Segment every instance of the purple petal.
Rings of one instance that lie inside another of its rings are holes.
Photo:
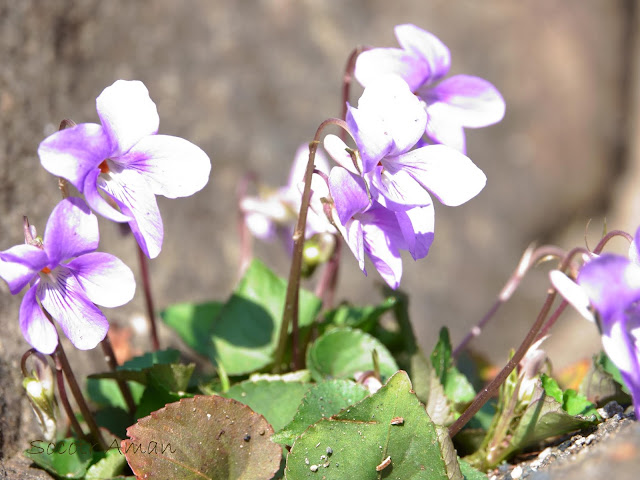
[[[623,311],[629,306],[640,299],[640,266],[619,255],[609,254],[603,254],[583,266],[578,275],[577,282],[586,292],[593,306],[600,314],[603,324],[617,316],[619,311]]]
[[[161,250],[163,238],[163,226],[155,196],[144,179],[136,170],[121,168],[119,172],[115,168],[110,171],[110,179],[101,186],[116,202],[124,214],[132,218],[129,225],[140,247],[149,258],[156,258]]]
[[[411,91],[415,91],[427,81],[430,71],[430,65],[419,56],[401,49],[393,48],[375,48],[361,53],[357,58],[355,67],[354,76],[363,87],[367,87],[377,79],[382,76],[392,74],[400,77],[407,82]]]
[[[98,185],[103,186],[106,184],[106,180],[101,177],[101,171],[97,168],[86,177],[84,190],[85,198],[92,209],[99,214],[112,221],[122,223],[132,221],[131,217],[125,215],[112,206],[98,191]],[[114,162],[108,161],[112,164]]]
[[[94,303],[106,307],[116,307],[128,303],[134,296],[136,285],[133,273],[121,260],[111,254],[95,252],[78,257],[65,266],[70,269],[89,299]]]
[[[595,323],[595,318],[590,308],[590,300],[585,290],[571,279],[564,273],[558,270],[552,270],[549,274],[550,280],[555,289],[560,293],[565,300],[570,304],[585,318],[590,321]]]
[[[145,136],[156,134],[159,126],[159,118],[155,103],[150,99],[148,90],[142,82],[118,80],[112,85],[104,90],[96,100],[96,108],[102,124],[112,145],[112,156],[119,156],[128,151]]]
[[[350,219],[345,226],[345,230],[342,234],[355,257],[358,263],[359,267],[363,272],[366,275],[364,251],[365,253],[363,234],[363,227],[359,220],[355,219]]]
[[[425,131],[427,135],[434,143],[446,145],[455,149],[462,153],[466,153],[466,142],[464,130],[460,125],[455,118],[451,116],[451,112],[441,103],[437,103],[427,107],[427,111],[428,119]]]
[[[93,349],[106,336],[109,326],[108,321],[102,313],[86,296],[82,288],[69,269],[60,266],[47,275],[43,275],[37,289],[37,294],[44,308],[58,323],[65,334],[76,348],[83,350]]]
[[[414,260],[418,260],[427,256],[431,245],[434,239],[434,222],[435,222],[433,205],[415,208],[405,211],[399,211],[395,212],[397,220],[408,249]]]
[[[425,188],[412,177],[407,171],[402,169],[396,162],[389,160],[383,160],[383,167],[380,167],[369,175],[370,183],[373,187],[372,192],[374,199],[387,208],[393,210],[406,210],[413,207],[430,205],[432,202],[431,198]]]
[[[413,94],[404,80],[394,75],[386,75],[377,79],[367,87],[358,102],[358,110],[372,119],[377,117],[382,124],[385,135],[390,135],[393,142],[390,148],[386,154],[394,156],[405,152],[412,148],[423,135],[426,127],[427,115],[423,104],[417,96]],[[365,173],[371,168],[366,165]]]
[[[329,187],[341,225],[346,225],[349,219],[359,212],[367,208],[370,202],[364,182],[361,177],[358,177],[341,167],[334,167],[331,171],[329,178]]]
[[[37,272],[49,265],[49,259],[45,251],[35,246],[23,244],[15,246],[3,252],[0,252],[0,277],[7,282],[10,292],[14,295],[18,293],[33,279]]]
[[[112,153],[109,139],[101,125],[87,123],[56,132],[41,142],[38,151],[42,166],[51,174],[67,179],[71,183],[81,192],[83,191],[85,177]]]
[[[58,344],[58,335],[55,327],[47,318],[42,311],[36,299],[36,295],[37,285],[35,285],[27,291],[22,301],[19,313],[19,321],[21,330],[24,337],[29,344],[38,351],[44,354],[52,354],[55,350]]]
[[[389,286],[394,289],[398,288],[402,274],[402,261],[397,243],[392,240],[392,233],[385,226],[378,223],[363,223],[363,230],[365,246],[365,250],[377,271]]]
[[[126,155],[117,159],[117,162],[137,171],[147,180],[154,194],[172,198],[189,196],[202,189],[208,183],[211,166],[211,161],[204,151],[194,144],[182,138],[163,135],[151,135],[145,137],[133,146]]]
[[[628,255],[631,261],[640,266],[640,226],[636,231],[634,238],[630,246]]]
[[[399,44],[407,51],[421,58],[427,63],[429,70],[428,77],[425,77],[425,82],[434,82],[448,73],[451,61],[449,49],[434,35],[411,24],[404,24],[395,27],[395,34]]]
[[[445,80],[433,88],[422,90],[417,93],[426,101],[430,109],[437,104],[441,104],[436,108],[448,111],[448,115],[459,125],[469,128],[479,128],[494,124],[502,120],[505,112],[505,104],[504,100],[496,88],[489,82],[479,77],[464,75],[456,75]]]
[[[331,134],[325,136],[323,143],[325,149],[330,156],[342,167],[352,173],[359,175],[362,173],[363,167],[362,163],[355,165],[352,157],[348,151],[349,148],[338,136]]]
[[[98,221],[84,201],[77,197],[69,197],[59,202],[51,213],[46,226],[44,237],[44,247],[49,257],[51,269],[64,260],[78,256],[96,250],[99,243]]]
[[[417,182],[432,193],[442,203],[449,206],[459,206],[477,195],[486,185],[486,176],[469,158],[452,148],[442,145],[431,145],[414,150],[397,158],[396,167],[408,172]]]

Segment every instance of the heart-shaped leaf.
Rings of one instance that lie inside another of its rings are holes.
[[[122,441],[121,449],[137,478],[215,479],[266,480],[272,478],[279,468],[281,457],[281,447],[270,440],[273,430],[262,415],[255,413],[248,407],[234,400],[215,396],[198,396],[171,404],[147,417],[141,419],[127,430],[129,439]]]
[[[333,417],[319,421],[310,427],[295,441],[287,459],[285,478],[289,480],[308,478],[319,479],[359,479],[363,480],[385,478],[437,480],[462,479],[459,470],[448,470],[445,455],[441,449],[435,425],[430,420],[423,406],[414,394],[407,374],[400,370],[379,391]]]

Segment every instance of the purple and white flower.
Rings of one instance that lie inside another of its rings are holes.
[[[551,271],[551,280],[555,287],[585,318],[597,322],[601,332],[603,349],[618,368],[632,396],[637,417],[640,410],[640,265],[638,261],[640,254],[640,227],[631,245],[628,258],[614,254],[603,254],[592,259],[582,266],[578,274],[576,283],[559,271]]]
[[[300,211],[304,183],[304,177],[309,157],[309,147],[305,144],[298,148],[290,172],[287,185],[274,190],[261,188],[258,196],[247,196],[241,199],[240,208],[244,214],[246,224],[250,232],[256,237],[269,242],[275,238],[280,238],[290,251],[293,246],[292,233]],[[307,239],[317,234],[326,233],[336,233],[335,229],[329,221],[324,213],[318,190],[325,191],[327,187],[322,188],[324,183],[314,176],[312,182],[312,190],[305,234]],[[328,162],[325,156],[321,151],[317,151],[314,161],[316,170],[328,174],[329,170]]]
[[[395,26],[395,34],[401,48],[375,48],[361,53],[356,60],[355,77],[366,88],[381,76],[391,74],[398,75],[406,81],[410,89],[424,102],[428,118],[424,131],[433,142],[448,145],[464,153],[466,148],[465,141],[464,128],[478,128],[495,124],[503,118],[505,110],[504,100],[496,88],[489,82],[478,77],[466,75],[455,75],[434,85],[449,72],[451,61],[449,49],[434,35],[410,24]]]
[[[20,328],[26,340],[37,350],[46,354],[53,353],[58,343],[56,327],[47,319],[38,302],[57,322],[64,333],[77,348],[84,350],[94,348],[105,336],[109,327],[107,320],[96,304],[106,307],[120,306],[131,300],[135,291],[135,282],[132,271],[119,259],[110,254],[95,252],[99,242],[98,221],[82,199],[70,197],[62,201],[54,208],[47,223],[43,240],[36,238],[34,227],[28,227],[25,231],[26,244],[18,245],[0,253],[0,277],[7,282],[10,292],[15,295],[26,286],[31,285],[22,301],[19,313]]]
[[[42,165],[49,172],[68,180],[82,193],[93,210],[105,217],[117,222],[128,222],[141,248],[148,257],[154,258],[160,253],[163,239],[163,226],[155,195],[171,198],[188,196],[200,190],[207,184],[211,167],[210,159],[199,147],[182,138],[158,134],[159,118],[155,103],[150,99],[148,91],[142,82],[119,80],[102,92],[96,101],[97,112],[102,124],[85,123],[55,133],[41,142],[38,151]]]

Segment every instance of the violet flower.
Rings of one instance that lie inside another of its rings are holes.
[[[106,335],[109,325],[107,320],[96,304],[106,307],[120,306],[131,300],[135,291],[135,282],[132,271],[119,259],[110,254],[95,252],[99,242],[98,221],[82,199],[70,197],[62,201],[54,208],[47,223],[43,241],[35,237],[35,228],[25,226],[25,244],[16,246],[0,253],[0,276],[7,282],[10,292],[15,295],[28,285],[29,289],[23,298],[19,313],[20,328],[26,341],[43,354],[52,354],[59,342],[56,329],[43,313],[39,304],[56,320],[65,334],[76,347],[83,350],[94,348]]]
[[[411,93],[407,84],[399,76],[389,75],[375,79],[365,90],[358,103],[358,108],[348,106],[346,122],[358,149],[358,154],[351,154],[346,144],[333,134],[325,137],[324,146],[328,153],[343,167],[352,172],[364,176],[371,199],[392,210],[399,211],[432,205],[429,191],[445,205],[458,206],[476,196],[486,185],[486,176],[468,157],[452,148],[442,145],[429,145],[411,150],[421,140],[427,120],[421,101]]]
[[[374,80],[383,75],[394,74],[403,78],[414,93],[424,101],[428,119],[425,129],[427,136],[436,143],[448,145],[464,153],[465,149],[465,137],[463,128],[478,128],[488,126],[498,122],[504,117],[505,103],[497,89],[488,81],[474,76],[464,75],[455,75],[434,86],[434,83],[442,79],[450,69],[451,58],[448,48],[434,35],[410,24],[395,26],[395,34],[401,48],[375,48],[361,53],[356,60],[355,77],[364,87],[368,87]]]
[[[309,157],[309,148],[306,143],[297,149],[290,172],[287,185],[274,190],[260,188],[258,196],[247,196],[241,199],[240,208],[244,214],[247,227],[254,236],[267,242],[279,237],[291,252],[293,245],[292,235],[300,210],[302,199],[302,192],[304,185],[304,176]],[[321,183],[316,182],[317,179],[315,175],[312,181],[312,192],[305,233],[307,239],[317,234],[324,233],[336,233],[335,229],[325,216],[319,196],[314,193],[318,186],[322,187]],[[326,174],[329,173],[328,161],[321,151],[317,151],[314,162],[317,170]]]
[[[334,167],[330,174],[329,185],[334,207],[331,211],[333,221],[352,251],[361,269],[366,275],[365,256],[369,257],[376,269],[389,286],[394,289],[398,288],[402,274],[402,261],[399,250],[409,250],[415,259],[426,256],[433,241],[434,221],[433,206],[417,207],[404,211],[391,211],[375,201],[370,201],[363,179],[341,167]]]
[[[640,256],[640,227],[636,233],[629,252],[629,258],[614,254],[603,254],[590,260],[580,269],[576,284],[559,271],[551,272],[552,283],[565,298],[570,303],[588,319],[596,321],[600,329],[604,350],[618,368],[632,396],[637,418],[640,411],[640,265],[637,260]]]
[[[199,147],[181,138],[157,134],[160,120],[156,108],[143,82],[119,80],[102,92],[96,101],[97,112],[102,124],[87,123],[57,132],[42,141],[38,150],[43,167],[51,173],[66,179],[82,192],[92,209],[110,220],[128,223],[141,248],[148,257],[155,258],[160,252],[163,239],[163,226],[155,195],[171,198],[188,196],[200,190],[207,184],[211,166],[209,158]]]

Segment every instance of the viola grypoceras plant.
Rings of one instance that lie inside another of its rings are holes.
[[[85,197],[92,209],[101,215],[116,222],[127,222],[143,252],[150,258],[154,258],[161,252],[164,230],[155,195],[173,198],[189,196],[203,188],[208,182],[211,166],[209,157],[197,146],[182,138],[158,134],[159,118],[155,103],[150,99],[148,91],[142,82],[118,80],[99,95],[95,103],[101,124],[85,123],[55,133],[41,142],[38,151],[43,167],[48,171],[71,182]],[[104,193],[112,202],[107,201],[100,192]]]
[[[99,243],[98,220],[81,198],[70,197],[61,201],[53,210],[48,220],[43,239],[37,237],[35,228],[29,225],[25,217],[25,244],[16,246],[0,253],[0,275],[7,283],[12,294],[18,294],[25,286],[31,285],[22,301],[19,313],[20,327],[24,337],[36,350],[46,354],[52,354],[58,345],[58,336],[55,326],[47,319],[38,302],[57,322],[64,333],[76,348],[83,350],[92,349],[105,338],[109,325],[105,316],[95,304],[107,307],[117,307],[129,302],[134,294],[136,285],[132,271],[119,259],[109,253],[95,252]]]
[[[436,36],[411,24],[403,24],[395,27],[395,34],[401,48],[373,48],[360,54],[355,65],[355,77],[365,88],[383,74],[395,74],[404,79],[411,89],[422,101],[427,114],[427,121],[424,132],[433,143],[448,145],[464,153],[466,149],[464,128],[480,128],[494,124],[502,120],[505,112],[505,102],[497,89],[489,82],[479,77],[467,75],[456,75],[439,82],[448,74],[451,64],[451,56],[449,50]]]
[[[632,396],[636,417],[640,411],[640,228],[638,228],[629,250],[628,258],[621,255],[606,253],[588,258],[587,262],[580,268],[575,282],[558,270],[551,272],[551,279],[553,284],[569,303],[573,305],[585,318],[596,323],[600,331],[604,350],[617,367]]]

